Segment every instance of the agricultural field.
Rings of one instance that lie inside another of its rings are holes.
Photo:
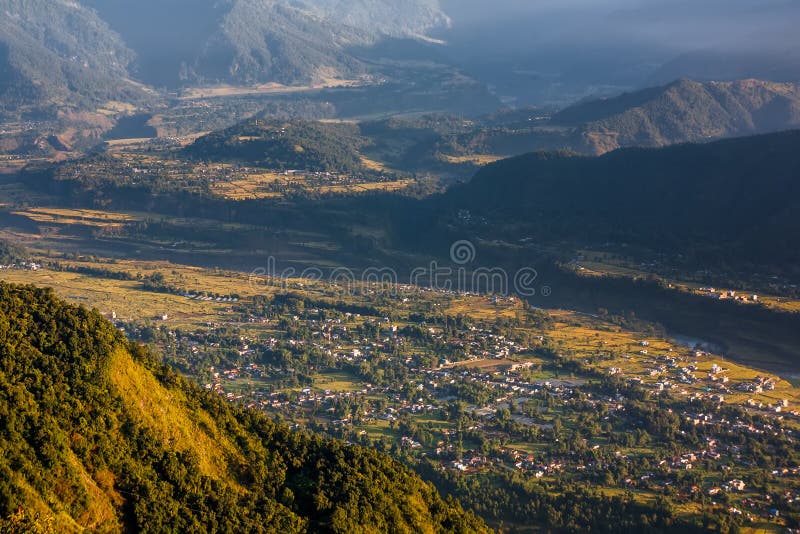
[[[73,225],[102,228],[120,228],[125,224],[137,220],[132,214],[116,213],[105,211],[82,209],[36,207],[12,212],[15,215],[23,216],[37,223],[45,224]]]
[[[468,155],[458,156],[448,155],[444,156],[445,161],[455,164],[463,164],[468,163],[477,166],[481,166],[496,162],[504,158],[506,156],[487,154],[476,154],[474,155]]]
[[[366,80],[347,80],[330,78],[315,84],[302,86],[290,86],[272,82],[256,85],[250,87],[244,86],[221,85],[204,87],[196,87],[184,89],[180,97],[181,100],[201,100],[205,99],[252,95],[282,95],[316,91],[332,88],[357,87],[364,84]]]
[[[600,251],[582,250],[578,252],[578,258],[569,264],[579,275],[590,277],[604,276],[634,278],[645,278],[649,276],[659,276],[674,290],[706,298],[728,300],[745,305],[758,305],[780,312],[795,313],[800,312],[800,298],[796,297],[797,287],[787,287],[783,284],[771,280],[769,284],[762,282],[740,282],[734,285],[717,284],[692,280],[701,276],[693,273],[680,273],[672,269],[665,275],[666,266],[661,266],[656,262],[639,262],[621,255]],[[709,277],[709,273],[702,273],[702,277]],[[764,285],[770,286],[764,291]],[[783,289],[784,295],[778,292]]]
[[[269,173],[252,174],[245,177],[222,181],[216,181],[210,187],[212,194],[219,196],[228,200],[279,199],[285,196],[289,192],[296,192],[300,191],[307,194],[349,194],[373,191],[398,191],[411,186],[415,182],[410,179],[379,181],[364,181],[351,177],[327,176],[293,173]]]

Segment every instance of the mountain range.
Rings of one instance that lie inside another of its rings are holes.
[[[373,71],[355,51],[386,38],[422,38],[431,28],[448,26],[449,20],[434,0],[412,0],[401,4],[387,0],[363,0],[356,2],[337,0],[200,0],[144,0],[133,5],[130,1],[0,0],[0,89],[0,105],[9,110],[35,104],[40,108],[55,104],[83,107],[96,106],[109,100],[136,101],[144,96],[142,88],[130,81],[132,77],[153,87],[166,88],[217,83],[246,84],[273,82],[291,85],[329,82],[335,79],[356,79]]]
[[[142,90],[128,79],[128,67],[134,56],[125,44],[93,10],[67,0],[0,0],[0,108],[0,113],[19,113],[65,103],[72,107],[113,100],[137,101],[145,96]]]
[[[551,123],[575,128],[569,147],[582,152],[601,153],[627,146],[661,146],[685,142],[694,142],[778,131],[800,126],[800,86],[793,83],[779,83],[757,80],[744,80],[732,82],[710,82],[702,83],[686,79],[681,79],[666,85],[604,99],[585,102],[566,108],[552,117]]]
[[[369,45],[384,37],[405,37],[423,34],[434,27],[447,24],[448,20],[433,0],[415,0],[400,4],[386,0],[364,0],[353,2],[338,0],[227,0],[222,2],[177,0],[137,2],[135,11],[126,0],[97,1],[85,0],[118,32],[136,53],[138,75],[149,84],[172,87],[184,84],[277,82],[287,84],[320,82],[336,78],[352,78],[365,73],[367,67],[348,51],[349,47]]]
[[[588,7],[579,0],[569,0],[561,5],[503,0],[487,10],[482,2],[455,2],[448,0],[167,0],[28,0],[0,0],[0,104],[6,111],[27,105],[37,112],[54,105],[92,109],[111,100],[137,104],[160,88],[162,97],[182,88],[222,84],[241,86],[269,83],[309,86],[348,80],[377,83],[391,77],[397,62],[445,64],[490,87],[497,97],[522,104],[530,100],[548,104],[557,93],[560,106],[591,94],[611,94],[625,88],[662,84],[685,75],[702,81],[739,79],[749,77],[789,82],[798,80],[798,46],[790,20],[797,15],[797,6],[783,0],[771,0],[759,8],[744,0],[726,3],[717,0],[699,8],[681,0],[676,10],[668,2],[632,0]],[[678,24],[678,12],[696,12],[697,21],[685,29],[685,43],[665,42],[665,28],[652,27],[652,16],[660,16],[671,32]],[[745,19],[754,27],[750,33],[737,34]],[[602,31],[585,19],[603,20]],[[431,45],[425,48],[407,45],[414,41]],[[403,74],[413,83],[413,69]],[[556,25],[565,31],[554,34],[551,29]]]

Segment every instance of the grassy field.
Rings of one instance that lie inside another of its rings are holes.
[[[519,299],[498,298],[482,296],[458,298],[445,308],[445,312],[450,315],[455,316],[462,314],[477,320],[496,320],[501,318],[510,319],[515,319],[523,310],[522,303]]]
[[[275,199],[283,197],[283,193],[276,191],[274,187],[286,188],[291,190],[298,189],[311,193],[324,194],[333,194],[354,193],[374,191],[399,191],[413,184],[413,180],[405,179],[387,181],[339,183],[335,181],[329,185],[301,176],[275,172],[264,172],[234,179],[214,182],[211,186],[212,193],[228,200],[243,200],[271,198]]]
[[[472,164],[478,166],[486,165],[504,159],[506,156],[486,154],[476,154],[472,155],[457,156],[447,155],[443,156],[448,163],[457,164]]]
[[[646,277],[655,273],[646,267],[611,253],[601,251],[581,250],[577,252],[582,258],[576,265],[577,272],[584,276],[608,276],[634,278]],[[779,295],[767,294],[757,291],[739,288],[736,294],[748,297],[753,294],[758,294],[758,303],[749,302],[741,303],[743,305],[758,305],[785,312],[794,313],[800,312],[800,300]],[[709,292],[703,290],[704,284],[694,282],[668,276],[665,281],[670,284],[673,289],[709,298]],[[735,288],[714,287],[716,294],[731,291]]]
[[[393,180],[395,181],[377,182],[368,182],[355,184],[339,185],[324,186],[312,188],[310,190],[324,194],[337,193],[337,194],[346,193],[352,193],[374,191],[398,191],[404,189],[412,184],[414,180]]]
[[[319,375],[315,380],[315,387],[317,388],[329,390],[333,392],[350,392],[362,390],[365,385],[359,379],[345,372],[333,372],[327,371]]]
[[[360,160],[366,169],[376,172],[386,172],[389,170],[384,163],[367,157],[362,155]]]
[[[0,279],[8,282],[51,287],[61,296],[77,304],[96,309],[106,315],[115,314],[119,320],[141,320],[157,322],[177,327],[195,326],[214,320],[223,309],[221,305],[187,299],[179,296],[140,290],[141,283],[136,281],[107,280],[66,272],[40,271],[36,272],[24,271],[3,271],[0,275]],[[168,315],[168,320],[161,320],[164,314]]]
[[[286,182],[287,179],[285,175],[278,173],[264,173],[233,180],[215,182],[211,188],[213,194],[231,200],[240,200],[266,198],[277,198],[281,196],[279,193],[269,189],[270,185],[276,182]]]
[[[356,87],[363,84],[363,80],[326,79],[318,83],[302,86],[289,86],[273,82],[255,85],[247,87],[227,85],[223,84],[214,86],[200,87],[185,89],[179,99],[190,100],[249,95],[268,95],[289,94],[313,91],[329,88]]]
[[[646,386],[653,387],[666,378],[660,374],[651,376],[649,370],[659,367],[658,357],[683,359],[681,366],[696,365],[697,369],[694,373],[700,380],[692,384],[674,383],[671,394],[682,396],[707,393],[710,382],[704,379],[714,364],[724,369],[720,376],[727,376],[729,380],[728,387],[733,393],[724,393],[725,403],[742,404],[751,399],[757,402],[772,405],[784,399],[789,400],[792,409],[796,409],[800,400],[800,391],[789,382],[772,374],[730,361],[719,355],[707,353],[698,354],[667,339],[649,338],[572,312],[560,311],[552,314],[557,321],[555,327],[546,334],[548,342],[560,350],[574,354],[576,358],[590,358],[599,354],[605,355],[603,360],[591,365],[598,370],[607,374],[612,368],[620,369],[622,376],[641,379]],[[734,389],[735,384],[752,381],[758,376],[776,378],[775,390],[755,394],[740,392]]]
[[[110,227],[116,226],[142,219],[134,215],[127,213],[112,212],[95,210],[38,207],[12,212],[16,215],[22,215],[38,223],[88,226],[93,227]]]

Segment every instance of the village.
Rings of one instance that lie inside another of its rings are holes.
[[[117,185],[165,188],[221,197],[233,200],[279,197],[289,193],[315,191],[321,193],[335,193],[344,188],[385,184],[406,184],[392,174],[365,169],[363,173],[351,173],[301,169],[268,169],[236,163],[211,163],[179,157],[177,152],[185,141],[181,137],[158,138],[141,145],[115,147],[111,145],[108,152],[89,161],[65,164],[58,169],[58,180],[92,179]],[[171,158],[165,158],[158,155],[164,152],[176,152]]]
[[[370,284],[355,291],[320,281],[279,279],[249,286],[246,276],[143,264],[114,263],[84,265],[76,260],[16,263],[6,276],[25,282],[43,278],[64,281],[63,294],[75,296],[86,283],[96,289],[97,307],[129,337],[153,346],[167,364],[228,402],[257,410],[296,429],[384,450],[416,469],[431,469],[446,479],[511,477],[552,489],[584,484],[643,500],[665,497],[697,514],[709,509],[744,522],[782,524],[800,505],[800,465],[792,454],[800,427],[797,389],[776,375],[739,364],[705,348],[678,343],[644,324],[640,331],[611,323],[613,317],[533,308],[520,298],[400,285]]]
[[[543,482],[586,480],[642,495],[670,494],[682,502],[726,507],[745,521],[777,520],[782,506],[794,505],[800,494],[800,466],[775,463],[768,475],[790,488],[779,496],[766,490],[754,466],[761,462],[744,443],[769,436],[776,441],[794,443],[800,423],[794,396],[776,397],[786,392],[776,377],[751,372],[745,378],[737,368],[699,349],[688,349],[659,340],[629,338],[624,350],[608,341],[589,352],[568,347],[554,335],[560,331],[538,312],[502,314],[513,302],[490,297],[426,290],[400,300],[404,304],[391,315],[367,304],[328,304],[301,294],[276,295],[259,305],[231,301],[232,319],[215,323],[211,331],[196,335],[167,330],[159,344],[181,362],[199,362],[188,368],[204,387],[229,400],[289,422],[294,427],[392,451],[409,462],[432,462],[441,469],[469,476],[510,470]],[[493,320],[443,313],[445,302],[467,297],[493,312]],[[668,449],[656,444],[663,432],[682,445]]]

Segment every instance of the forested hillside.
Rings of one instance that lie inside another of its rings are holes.
[[[174,374],[147,350],[130,342],[97,312],[65,304],[50,291],[1,283],[0,288],[0,447],[0,531],[54,530],[60,532],[90,530],[107,531],[199,532],[204,531],[289,532],[452,532],[485,531],[485,526],[395,461],[372,450],[294,432],[256,412],[240,410]]]
[[[253,119],[223,130],[203,136],[185,149],[184,153],[188,156],[207,161],[232,161],[279,170],[305,170],[319,172],[355,173],[363,169],[358,150],[367,141],[359,136],[358,128],[353,125],[298,120],[284,121],[265,119]]]
[[[556,153],[535,153],[502,161],[484,168],[467,184],[452,190],[437,203],[436,213],[452,213],[466,209],[476,221],[483,217],[494,224],[479,230],[483,233],[507,233],[506,238],[532,238],[540,242],[553,242],[564,239],[580,243],[613,241],[621,243],[633,243],[663,251],[680,251],[685,255],[732,258],[757,264],[794,265],[800,258],[800,227],[797,222],[800,167],[800,131],[789,132],[721,141],[708,144],[682,145],[658,149],[623,149],[598,158]]]
[[[133,58],[133,54],[116,34],[92,10],[66,0],[32,0],[26,1],[0,0],[0,108],[0,112],[19,114],[30,108],[39,109],[57,105],[65,105],[69,108],[101,103],[110,100],[140,100],[143,96],[141,90],[127,80],[127,66]]]

